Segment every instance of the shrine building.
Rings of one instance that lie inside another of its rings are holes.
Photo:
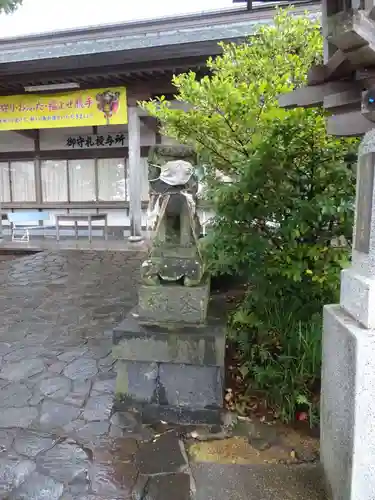
[[[151,145],[168,143],[168,139],[159,135],[156,121],[137,107],[137,101],[161,95],[173,100],[172,75],[193,69],[199,76],[207,74],[206,59],[220,53],[219,41],[240,42],[251,36],[259,23],[271,23],[274,11],[272,6],[259,4],[250,10],[240,8],[206,13],[61,31],[52,33],[0,39],[0,189],[3,226],[6,231],[6,214],[13,211],[28,210],[48,212],[52,220],[55,213],[107,213],[110,236],[139,235],[145,222],[144,210],[148,201],[147,158]],[[296,7],[296,13],[303,15],[307,8],[312,15],[319,14],[320,5],[312,1]]]

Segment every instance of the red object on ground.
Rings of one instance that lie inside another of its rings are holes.
[[[298,412],[296,415],[297,420],[300,421],[304,421],[308,420],[308,414],[305,412]]]

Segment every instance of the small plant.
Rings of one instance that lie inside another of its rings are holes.
[[[23,0],[0,0],[0,12],[4,12],[7,14],[11,13],[19,7],[23,2]]]
[[[284,314],[279,304],[269,309],[265,309],[260,317],[247,312],[243,308],[235,312],[231,322],[233,339],[238,342],[242,363],[240,367],[240,371],[248,387],[248,392],[256,391],[261,393],[269,406],[273,408],[284,422],[294,422],[299,415],[306,415],[311,427],[317,423],[319,412],[319,397],[321,362],[321,351],[322,325],[321,316],[317,315],[307,322],[296,321],[292,313]]]

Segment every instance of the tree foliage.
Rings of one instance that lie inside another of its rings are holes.
[[[10,13],[17,9],[21,4],[22,4],[23,0],[0,0],[0,12]]]
[[[174,77],[177,99],[191,105],[190,111],[172,109],[163,98],[142,105],[161,120],[165,133],[183,143],[192,144],[199,152],[206,168],[207,195],[217,215],[210,240],[211,266],[212,271],[226,271],[246,273],[254,283],[260,281],[264,290],[264,279],[285,294],[287,290],[308,289],[321,301],[333,300],[338,289],[338,271],[347,258],[347,249],[331,245],[333,240],[350,241],[352,229],[352,207],[354,192],[353,172],[344,160],[353,148],[353,140],[330,137],[326,134],[324,112],[320,109],[285,110],[278,107],[277,96],[305,84],[308,68],[321,61],[322,43],[319,24],[306,17],[294,17],[292,10],[277,11],[273,26],[260,27],[252,39],[242,44],[222,44],[223,55],[207,62],[211,75],[199,80],[193,71]],[[216,169],[232,177],[233,183],[224,183],[215,177]],[[328,293],[321,295],[323,289]]]
[[[304,109],[284,110],[278,106],[277,97],[304,84],[309,67],[321,62],[322,42],[319,24],[307,17],[295,17],[292,10],[278,10],[273,25],[259,27],[251,39],[241,44],[221,43],[222,55],[208,61],[209,75],[199,80],[194,71],[173,77],[177,98],[191,106],[187,111],[174,109],[162,98],[141,105],[162,122],[164,133],[180,142],[192,145],[197,149],[204,164],[208,199],[216,215],[206,243],[208,263],[212,272],[242,274],[251,285],[247,300],[235,315],[234,322],[249,343],[261,343],[260,337],[274,330],[272,315],[264,313],[275,307],[285,315],[293,314],[293,321],[310,321],[314,314],[321,311],[323,305],[338,299],[340,269],[348,262],[351,238],[355,186],[353,169],[346,159],[356,150],[356,140],[331,137],[326,133],[323,109]],[[218,170],[233,180],[225,183],[217,177]]]

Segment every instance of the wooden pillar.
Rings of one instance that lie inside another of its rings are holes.
[[[40,156],[40,130],[35,130],[34,149],[34,173],[35,187],[36,203],[40,205],[42,204],[42,189],[41,166],[42,164]],[[44,225],[42,221],[40,221],[40,225]]]
[[[2,209],[1,198],[0,199],[0,242],[3,238],[3,226],[2,219],[3,213]]]
[[[326,34],[325,28],[328,24],[328,18],[333,15],[344,10],[342,6],[342,2],[339,0],[334,1],[330,0],[322,0],[321,8],[322,10],[322,18],[323,34],[324,38],[323,43],[323,49],[324,63],[327,63],[330,58],[336,52],[337,48],[329,42],[326,38],[327,32]]]
[[[129,191],[130,234],[129,240],[135,242],[143,240],[141,223],[142,209],[141,199],[142,189],[142,179],[140,162],[141,158],[141,144],[140,137],[141,135],[140,120],[136,105],[129,105],[128,110],[128,126],[129,148],[128,174],[129,182]]]

